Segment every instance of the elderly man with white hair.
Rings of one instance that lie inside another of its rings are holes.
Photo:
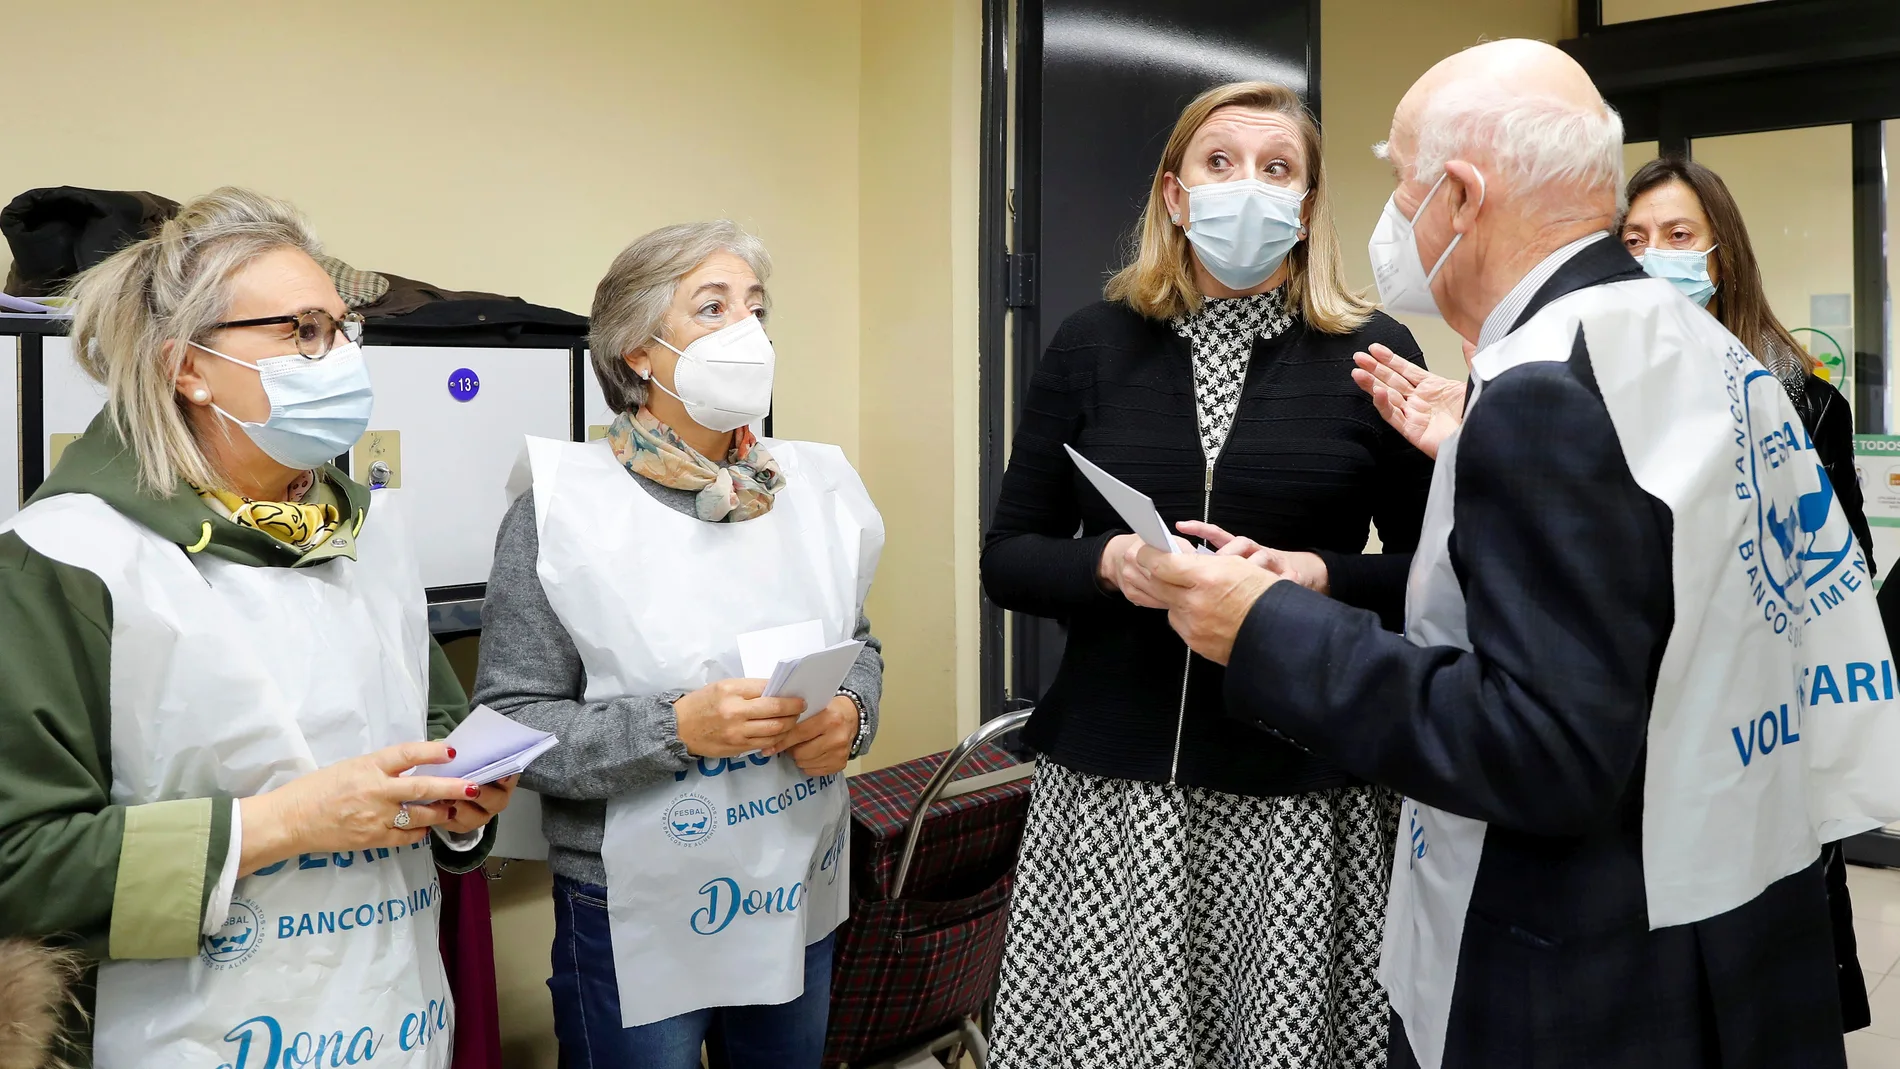
[[[1406,637],[1383,632],[1358,591],[1333,590],[1318,559],[1217,536],[1219,556],[1140,549],[1141,589],[1199,654],[1224,664],[1228,713],[1290,738],[1352,773],[1406,793],[1380,970],[1393,1007],[1392,1065],[1438,1067],[1843,1066],[1844,1057],[1819,843],[1874,826],[1900,812],[1900,718],[1865,564],[1784,391],[1732,336],[1663,281],[1651,279],[1607,232],[1617,211],[1622,126],[1581,69],[1549,45],[1507,40],[1470,49],[1433,67],[1402,100],[1385,147],[1398,184],[1369,250],[1386,308],[1439,315],[1474,345],[1464,416],[1396,422],[1437,458],[1430,506],[1406,587]]]

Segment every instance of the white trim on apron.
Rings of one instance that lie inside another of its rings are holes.
[[[857,475],[835,446],[792,442],[767,442],[787,478],[769,513],[740,523],[708,523],[670,509],[641,488],[615,459],[606,441],[579,444],[528,438],[526,459],[533,478],[542,586],[584,661],[588,702],[694,688],[742,674],[737,637],[754,630],[818,619],[829,644],[851,638],[883,544],[883,523]],[[616,797],[608,802],[602,853],[608,881],[609,918],[624,1027],[634,1027],[707,1007],[783,1003],[803,993],[803,948],[828,934],[848,913],[848,807],[843,776],[806,777],[789,756],[754,757],[701,760],[663,786]]]

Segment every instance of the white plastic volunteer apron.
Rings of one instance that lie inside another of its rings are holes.
[[[131,805],[212,795],[251,796],[338,761],[426,735],[427,627],[421,582],[390,491],[379,491],[358,543],[359,563],[341,558],[305,568],[249,567],[179,548],[88,494],[63,495],[32,504],[6,525],[38,552],[98,576],[110,591],[113,609],[111,681],[113,804]],[[438,884],[427,844],[415,848],[302,855],[238,880],[224,926],[189,959],[104,962],[99,972],[93,1058],[100,1069],[271,1069],[291,1065],[449,1066],[453,1011],[437,943]]]
[[[769,513],[740,523],[707,523],[661,504],[631,479],[604,441],[580,444],[529,438],[528,447],[539,539],[538,573],[553,608],[573,638],[586,668],[588,702],[697,687],[743,674],[736,637],[745,632],[818,619],[828,644],[850,639],[883,546],[883,523],[858,477],[836,446],[768,441],[787,478]],[[848,807],[843,777],[806,777],[788,755],[700,760],[669,783],[609,800],[603,843],[612,941],[624,1028],[708,1007],[784,1003],[803,993],[804,947],[828,935],[848,914]]]
[[[1676,533],[1672,565],[1675,616],[1651,704],[1644,779],[1643,868],[1651,928],[1696,922],[1747,904],[1772,883],[1813,863],[1821,844],[1879,826],[1900,813],[1900,718],[1893,667],[1863,556],[1783,386],[1714,320],[1662,280],[1646,279],[1589,288],[1560,299],[1474,358],[1471,410],[1483,402],[1479,384],[1525,362],[1568,358],[1581,326],[1599,388],[1634,480],[1669,508]],[[1407,799],[1402,810],[1380,974],[1423,1069],[1437,1069],[1442,1060],[1464,923],[1483,849],[1486,824]],[[1407,586],[1407,637],[1416,644],[1470,648],[1463,595],[1448,556],[1459,433],[1440,447],[1425,522]]]

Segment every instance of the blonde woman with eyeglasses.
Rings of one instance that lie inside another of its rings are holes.
[[[294,1064],[449,1065],[454,1014],[437,942],[438,867],[467,872],[488,852],[487,824],[508,802],[513,782],[483,786],[427,773],[453,755],[439,740],[467,713],[466,698],[427,629],[423,589],[392,491],[369,492],[329,462],[363,433],[373,395],[359,346],[361,327],[315,259],[319,246],[292,207],[255,193],[225,188],[189,204],[155,236],[130,245],[76,280],[72,340],[82,368],[105,388],[108,404],[21,512],[0,529],[0,839],[0,937],[46,938],[79,947],[99,965],[88,1028],[74,1030],[100,1069],[199,1065],[251,1069]]]

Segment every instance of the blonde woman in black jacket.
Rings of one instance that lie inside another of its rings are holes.
[[[1395,626],[1402,606],[1361,597],[1392,564],[1362,551],[1374,522],[1386,547],[1408,551],[1416,542],[1431,469],[1352,384],[1353,353],[1376,342],[1416,356],[1409,332],[1345,290],[1328,207],[1318,128],[1291,90],[1264,82],[1213,88],[1184,110],[1159,162],[1132,263],[1109,283],[1105,301],[1075,313],[1059,329],[1031,385],[981,566],[985,588],[997,605],[1068,622],[1063,665],[1026,731],[1042,758],[1020,864],[992,1050],[997,1069],[1063,1069],[1134,1063],[1135,1052],[1179,1051],[1180,1064],[1383,1066],[1388,1014],[1375,974],[1397,816],[1396,800],[1287,742],[1225,716],[1221,667],[1190,654],[1159,611],[1134,605],[1121,593],[1124,563],[1137,541],[1067,459],[1066,445],[1153,498],[1163,519],[1219,548],[1231,534],[1294,550],[1288,561],[1327,582],[1334,597],[1378,611]]]

